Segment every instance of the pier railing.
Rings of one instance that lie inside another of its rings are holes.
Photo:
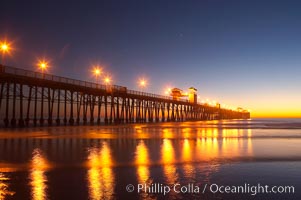
[[[122,92],[127,94],[140,96],[145,97],[150,97],[165,100],[172,100],[180,102],[187,102],[189,101],[185,99],[181,99],[175,100],[172,97],[150,93],[140,91],[132,90],[127,89],[127,87],[117,85],[113,85],[107,84],[107,85],[95,83],[93,82],[85,81],[74,79],[64,77],[50,74],[22,69],[9,66],[4,66],[0,64],[0,73],[4,73],[19,76],[34,78],[38,79],[42,79],[59,83],[71,84],[77,86],[81,86],[93,89],[98,89],[106,91],[117,92]],[[197,103],[197,105],[200,105],[208,107],[217,107],[206,104]],[[242,111],[238,111],[241,112],[248,112],[244,110]]]
[[[220,108],[220,105],[213,106],[202,104],[191,103],[186,100],[175,100],[171,97],[127,89],[126,87],[115,85],[107,85],[67,78],[49,74],[0,65],[0,117],[4,116],[3,120],[5,127],[14,127],[18,124],[20,127],[39,124],[42,126],[47,118],[48,125],[52,125],[55,119],[56,125],[78,124],[87,124],[89,120],[92,126],[96,120],[97,124],[128,123],[155,122],[199,120],[228,119],[246,119],[250,118],[250,114],[242,110],[231,110]],[[1,105],[5,106],[1,109]]]
[[[91,82],[68,78],[50,74],[32,71],[13,67],[0,65],[0,72],[3,73],[26,77],[41,79],[52,81],[59,83],[71,84],[74,85],[86,87],[94,89],[106,90],[110,89],[112,91],[125,92],[128,94],[137,95],[147,97],[158,98],[168,100],[173,100],[173,98],[168,96],[161,95],[150,93],[140,91],[130,90],[123,86],[115,85],[107,85],[95,83]],[[186,100],[181,99],[177,101],[186,102],[187,102],[187,100]]]

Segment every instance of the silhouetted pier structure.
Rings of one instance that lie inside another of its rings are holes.
[[[125,87],[114,85],[105,85],[88,82],[37,72],[11,67],[0,65],[0,111],[5,127],[28,126],[33,125],[35,126],[52,125],[107,124],[136,123],[151,122],[179,121],[200,120],[229,119],[245,119],[250,118],[250,113],[245,111],[237,111],[225,109],[218,107],[188,102],[187,100],[173,100],[171,97],[130,90]]]

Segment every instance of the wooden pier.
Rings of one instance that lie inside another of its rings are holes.
[[[1,126],[10,127],[15,127],[53,125],[91,125],[133,123],[181,121],[211,120],[220,119],[246,119],[250,118],[250,113],[245,111],[238,111],[225,109],[215,106],[211,106],[195,103],[191,103],[186,100],[175,100],[171,97],[130,90],[123,86],[111,85],[104,85],[57,76],[38,72],[0,65],[0,106]]]

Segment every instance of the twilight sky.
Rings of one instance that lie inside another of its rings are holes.
[[[250,1],[214,0],[163,0],[119,0],[107,0],[74,2],[66,1],[19,1],[8,0],[0,2],[0,40],[6,39],[12,42],[15,49],[11,56],[5,56],[5,64],[21,68],[33,69],[37,59],[45,57],[51,60],[51,66],[50,73],[82,80],[93,80],[90,72],[93,64],[99,64],[104,67],[104,71],[109,73],[113,76],[114,84],[126,86],[131,89],[137,89],[137,79],[142,76],[148,78],[149,86],[144,90],[152,93],[163,94],[166,87],[177,87],[185,90],[191,86],[197,87],[200,98],[216,100],[221,103],[251,109],[253,117],[301,117],[301,94],[300,90],[301,82],[301,1],[287,1],[254,0]]]

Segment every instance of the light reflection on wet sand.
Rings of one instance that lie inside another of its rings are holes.
[[[184,139],[183,143],[182,152],[182,156],[181,161],[184,163],[183,168],[184,174],[186,177],[193,178],[194,180],[195,172],[195,168],[193,162],[193,160],[195,152],[192,148],[192,144],[194,141],[186,139]]]
[[[149,168],[151,163],[151,161],[149,157],[149,152],[147,147],[145,144],[144,140],[140,140],[136,148],[135,157],[135,163],[137,170],[137,180],[139,184],[143,184],[150,185],[154,182],[150,176],[150,172]],[[143,191],[140,196],[141,199],[155,199],[157,198],[148,194]]]
[[[31,195],[33,200],[44,200],[48,199],[47,192],[48,185],[47,184],[47,177],[45,173],[50,167],[49,163],[48,162],[40,149],[35,149],[32,154],[32,156],[29,179],[30,179],[31,193]]]
[[[171,139],[163,139],[163,141],[161,149],[161,159],[163,170],[164,175],[166,183],[170,185],[178,182],[178,174],[175,165],[176,162],[174,149],[173,146]]]
[[[110,146],[107,142],[103,142],[101,148],[93,147],[89,149],[88,160],[88,168],[87,176],[89,192],[89,199],[95,200],[106,199],[113,199],[115,177],[112,169],[113,165],[113,161],[112,159]]]
[[[16,193],[13,191],[11,191],[10,187],[9,189],[9,184],[10,178],[5,175],[4,173],[0,173],[0,200],[5,200],[7,196],[12,196]]]
[[[137,146],[135,156],[135,163],[137,167],[138,182],[141,183],[147,183],[149,179],[150,176],[149,171],[150,160],[148,150],[143,140],[140,140]]]
[[[169,185],[192,182],[199,184],[210,182],[214,174],[219,174],[225,165],[231,165],[232,163],[280,161],[284,162],[288,161],[301,162],[301,147],[300,130],[283,130],[273,131],[252,129],[220,128],[226,126],[231,127],[230,123],[211,122],[205,127],[200,127],[201,123],[194,126],[192,122],[175,125],[166,124],[125,126],[127,128],[100,128],[96,127],[84,128],[79,128],[85,131],[74,137],[70,137],[78,132],[77,127],[64,129],[58,128],[39,129],[39,131],[27,134],[27,130],[20,138],[21,133],[0,139],[0,200],[19,192],[14,186],[19,184],[9,178],[19,172],[26,172],[29,178],[26,183],[32,199],[42,200],[51,198],[50,191],[55,190],[55,185],[50,180],[51,176],[56,176],[56,167],[65,170],[78,168],[84,170],[84,182],[80,182],[86,190],[86,197],[93,200],[104,199],[114,199],[122,196],[117,189],[118,185],[128,184],[127,178],[134,182],[151,184],[160,181]],[[156,199],[156,197],[145,194],[139,194],[139,199]],[[64,130],[62,138],[58,133],[53,134],[54,130]],[[121,181],[118,175],[125,173],[126,179]],[[73,176],[81,176],[74,173]],[[70,180],[61,180],[67,182]],[[133,174],[128,173],[130,170]]]

